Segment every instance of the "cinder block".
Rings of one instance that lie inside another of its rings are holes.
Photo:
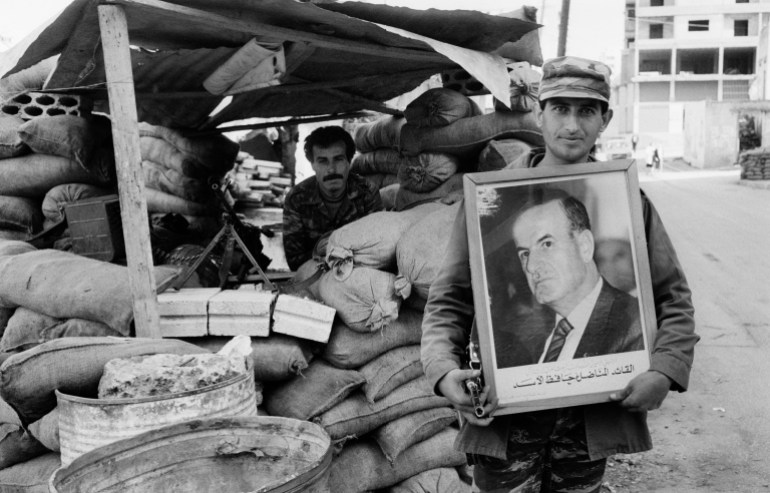
[[[328,342],[336,310],[333,308],[313,300],[285,294],[281,294],[277,298],[273,314],[273,332],[324,343]]]
[[[208,305],[209,299],[221,291],[219,288],[189,288],[176,291],[168,291],[158,295],[158,307],[160,318],[160,331],[162,337],[202,337],[208,335]]]
[[[245,335],[259,337],[267,337],[270,332],[270,321],[271,307],[275,298],[275,294],[265,291],[239,290],[224,290],[210,299],[208,307],[209,319],[209,335],[226,336]]]
[[[92,99],[79,95],[37,92],[26,92],[4,101],[0,105],[0,113],[15,115],[27,120],[37,117],[63,115],[72,115],[84,117],[91,115],[93,104]]]

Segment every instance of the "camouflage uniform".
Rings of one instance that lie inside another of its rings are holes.
[[[384,209],[378,189],[359,175],[350,172],[348,177],[346,194],[334,218],[321,197],[315,175],[310,177],[295,186],[285,198],[283,213],[283,244],[288,265],[293,271],[312,257],[314,246],[323,236],[342,226],[371,213]]]

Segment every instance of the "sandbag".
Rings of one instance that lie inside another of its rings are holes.
[[[9,321],[0,341],[0,351],[9,352],[16,352],[28,349],[47,341],[67,337],[129,336],[129,333],[121,333],[100,322],[80,319],[60,319],[48,316],[23,307],[18,307]]]
[[[402,187],[408,190],[416,192],[429,192],[435,189],[456,173],[460,165],[458,158],[449,154],[435,153],[426,152],[406,160],[404,164],[399,168],[398,175],[398,180]]]
[[[188,177],[173,169],[164,167],[156,163],[150,161],[144,160],[142,166],[146,187],[162,191],[193,202],[205,202],[212,198],[212,191],[205,183],[197,179]]]
[[[8,308],[0,307],[0,336],[3,334],[7,326],[8,322],[15,312],[15,308]]]
[[[29,238],[29,234],[25,232],[20,231],[11,229],[0,229],[0,240],[19,240],[23,241]]]
[[[0,114],[0,159],[17,156],[30,152],[29,148],[20,137],[18,130],[24,124],[24,120],[17,116],[12,115]]]
[[[429,214],[442,208],[442,204],[430,203],[403,212],[383,211],[373,213],[358,219],[333,231],[329,237],[325,259],[328,266],[332,268],[336,279],[344,282],[351,274],[354,266],[368,267],[375,269],[394,271],[396,267],[396,245],[399,239],[413,224]]]
[[[49,493],[48,480],[61,465],[60,454],[55,452],[49,452],[44,455],[31,460],[17,464],[4,470],[0,470],[0,492],[7,493]]]
[[[339,281],[334,271],[328,271],[321,276],[318,282],[318,291],[321,301],[327,305],[335,308],[337,316],[351,329],[361,332],[371,332],[379,330],[396,319],[401,302],[401,298],[396,295],[394,287],[395,275],[390,273],[366,267],[356,267],[351,270],[349,277]]]
[[[422,472],[403,481],[389,488],[385,489],[382,493],[468,493],[470,485],[464,482],[455,468],[446,467],[429,470]]]
[[[398,241],[396,251],[398,270],[398,275],[394,284],[396,291],[402,298],[407,299],[414,295],[423,300],[427,300],[428,292],[441,267],[446,249],[450,240],[452,226],[460,208],[459,202],[451,206],[447,206],[430,214],[413,225]]]
[[[234,167],[236,157],[240,148],[239,144],[219,133],[189,137],[180,131],[161,126],[155,126],[145,122],[139,122],[140,139],[148,136],[162,139],[169,143],[187,157],[196,161],[211,175],[223,176]]]
[[[532,146],[522,141],[515,139],[505,139],[501,140],[494,140],[490,141],[480,154],[478,160],[478,171],[492,171],[506,168],[510,164],[516,161],[522,154],[527,154],[532,150]]]
[[[170,143],[161,138],[147,135],[140,137],[140,151],[142,160],[145,160],[160,164],[164,167],[174,170],[185,176],[196,178],[205,178],[210,172],[195,159],[186,155]]]
[[[43,154],[30,154],[22,156],[0,160],[0,195],[8,195],[35,198],[42,198],[52,188],[61,184],[74,182],[105,186],[110,184],[112,180],[91,172],[83,168],[74,161],[65,157]]]
[[[313,358],[311,347],[308,341],[285,335],[272,333],[266,338],[251,338],[251,345],[252,350],[251,355],[254,366],[255,378],[256,382],[275,382],[284,381],[301,374],[309,365]],[[185,338],[186,341],[213,352],[217,352],[232,338],[226,337]]]
[[[374,188],[380,189],[380,190],[393,184],[398,184],[398,176],[392,174],[376,173],[378,174],[361,175],[366,181],[373,185]],[[388,209],[386,206],[385,208],[387,211]]]
[[[64,207],[66,204],[90,198],[113,194],[116,192],[111,189],[83,183],[68,183],[53,187],[46,193],[42,203],[42,211],[47,224],[52,224],[61,220],[64,216]]]
[[[39,313],[62,319],[78,318],[101,322],[122,334],[128,334],[133,320],[133,306],[127,267],[109,263],[57,250],[40,250],[0,258],[0,306],[11,307],[23,306]],[[178,266],[159,266],[154,268],[157,288],[162,288],[179,274],[182,268]]]
[[[42,230],[43,226],[43,215],[41,211],[40,203],[38,200],[22,197],[17,197],[4,195],[0,195],[0,229],[20,231],[31,235]]]
[[[354,370],[339,369],[321,360],[314,360],[306,371],[270,391],[265,398],[265,406],[270,415],[289,417],[304,420],[309,420],[330,409],[342,401],[355,390],[361,387],[366,381],[363,375]]]
[[[446,398],[435,395],[425,377],[421,377],[399,387],[378,402],[372,403],[368,402],[362,393],[353,393],[349,397],[319,416],[315,421],[326,429],[330,436],[336,440],[349,437],[362,436],[381,426],[386,423],[412,413],[427,409],[449,406],[449,402]]]
[[[0,240],[0,258],[36,251],[37,249],[33,246],[25,241],[7,240]]]
[[[447,407],[428,409],[409,414],[387,423],[372,432],[372,436],[389,462],[393,463],[401,453],[411,446],[433,436],[449,426],[457,420],[457,411]]]
[[[330,470],[329,485],[330,491],[337,493],[355,493],[386,488],[425,471],[438,468],[459,466],[467,461],[465,455],[452,447],[458,432],[450,427],[430,438],[411,447],[399,456],[393,464],[389,463],[375,443],[369,439],[350,442],[332,462]]]
[[[408,124],[418,127],[437,127],[444,126],[463,118],[481,115],[482,111],[476,103],[463,94],[453,89],[440,87],[427,90],[407,105],[404,111],[405,118]]]
[[[399,169],[404,162],[404,157],[397,150],[389,148],[380,148],[367,152],[360,152],[356,154],[351,162],[351,166],[350,171],[363,176],[375,174],[385,174],[396,175]]]
[[[149,213],[175,213],[188,216],[210,216],[219,214],[219,209],[208,204],[193,202],[171,194],[149,188],[145,188],[145,196]]]
[[[544,60],[543,59],[540,41],[540,35],[537,29],[527,33],[515,42],[507,42],[492,52],[506,59],[527,62],[535,66],[542,66]],[[511,12],[498,14],[503,17],[513,18],[537,23],[537,7],[529,6],[524,6]]]
[[[423,371],[420,356],[420,345],[416,344],[393,349],[388,351],[362,366],[359,370],[366,381],[362,389],[368,401],[373,403],[381,399],[400,386],[423,375]]]
[[[192,344],[172,339],[94,337],[80,337],[53,340],[12,356],[0,366],[0,396],[17,412],[23,424],[33,423],[57,407],[54,390],[82,397],[95,397],[104,366],[111,359],[163,353],[178,354],[195,354],[207,351]]]
[[[351,329],[339,320],[335,321],[328,341],[322,354],[323,358],[339,368],[358,368],[392,349],[413,344],[420,344],[422,333],[421,328],[423,313],[419,311],[406,308],[402,308],[399,313],[398,318],[384,327],[377,333],[362,333]]]
[[[400,188],[400,184],[396,183],[384,187],[379,190],[384,209],[388,211],[395,210],[396,205],[396,199],[398,192]]]
[[[48,449],[28,432],[18,425],[9,423],[0,423],[0,470],[7,468],[19,463],[25,462],[48,453]],[[0,491],[2,491],[2,485],[0,482]]]
[[[404,125],[401,130],[399,151],[407,155],[417,155],[423,152],[434,152],[450,154],[473,161],[477,159],[478,154],[490,140],[509,138],[515,138],[539,146],[543,145],[542,135],[536,123],[536,118],[533,113],[507,112],[493,112],[488,114],[460,119],[448,125],[441,127],[417,127],[410,124]]]
[[[510,96],[509,102],[510,108],[496,99],[494,101],[494,111],[533,112],[539,104],[538,96],[539,92],[540,73],[532,70],[528,62],[520,62],[508,65],[509,76],[510,80],[509,92]]]
[[[358,125],[353,132],[353,137],[356,148],[360,153],[371,152],[383,148],[388,148],[398,150],[400,149],[400,137],[401,129],[407,121],[403,117],[387,116],[375,121]]]
[[[60,55],[56,54],[41,61],[27,68],[18,71],[4,77],[0,78],[0,94],[2,94],[4,99],[8,99],[8,96],[30,91],[42,90],[46,80],[50,74],[56,67],[57,61]]]
[[[76,162],[85,170],[107,181],[114,179],[116,173],[111,133],[111,123],[108,117],[96,115],[87,118],[67,114],[31,119],[19,128],[19,134],[22,140],[36,153],[53,155],[70,159]]]
[[[395,210],[402,211],[427,203],[434,202],[439,202],[445,205],[450,205],[459,201],[463,198],[463,174],[455,174],[433,190],[429,192],[415,192],[408,190],[403,187],[399,187],[395,201]]]
[[[29,434],[44,446],[47,450],[54,451],[60,451],[59,432],[59,413],[57,407],[42,418],[29,425]]]

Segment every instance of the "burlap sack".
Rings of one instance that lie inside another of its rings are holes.
[[[406,106],[404,113],[405,119],[411,125],[418,127],[439,127],[444,126],[463,118],[481,115],[482,111],[476,103],[460,92],[447,88],[433,88],[427,90]]]
[[[184,199],[171,194],[149,188],[145,188],[145,196],[149,213],[175,213],[187,216],[210,216],[219,214],[219,209],[208,204],[195,202]]]
[[[423,152],[433,152],[449,154],[475,161],[479,153],[490,140],[497,140],[507,138],[516,138],[537,146],[543,146],[542,135],[536,123],[536,119],[533,113],[507,112],[493,112],[486,114],[461,119],[442,127],[427,127],[421,128],[408,124],[401,129],[400,144],[400,151],[407,155],[417,155]]]
[[[334,367],[322,360],[314,360],[306,371],[266,393],[264,403],[269,415],[289,417],[304,420],[309,420],[327,411],[342,401],[355,390],[362,386],[366,381],[363,375],[354,370],[347,370]]]
[[[396,268],[396,245],[400,237],[414,224],[429,214],[442,208],[442,204],[428,203],[403,212],[381,211],[370,214],[345,225],[333,231],[328,240],[325,261],[332,270],[334,277],[340,281],[345,281],[352,273],[354,266],[366,267],[394,272]]]
[[[162,139],[172,145],[187,158],[194,160],[205,170],[207,175],[223,176],[234,167],[236,157],[240,148],[239,144],[219,133],[190,137],[180,131],[161,126],[157,126],[144,122],[139,122],[140,142],[142,137],[153,137]]]
[[[405,160],[404,164],[399,168],[398,175],[398,180],[402,187],[415,192],[429,192],[435,189],[457,172],[460,166],[459,158],[448,154],[426,152]]]
[[[22,156],[0,160],[0,195],[7,195],[34,198],[42,198],[52,188],[58,185],[77,182],[101,186],[109,185],[111,181],[88,171],[69,158],[44,154],[30,154]]]
[[[31,119],[19,128],[19,134],[22,140],[36,153],[47,154],[64,157],[75,161],[84,169],[105,180],[114,179],[115,175],[114,153],[111,134],[111,122],[107,117],[96,115],[87,118],[73,115],[58,115],[48,117]]]
[[[16,464],[28,461],[45,454],[49,450],[28,432],[24,430],[21,426],[15,424],[3,423],[0,426],[0,478],[4,471],[1,471]],[[0,483],[0,491],[3,491],[2,481]]]
[[[394,285],[397,293],[405,299],[416,296],[422,300],[427,300],[429,289],[436,277],[442,264],[445,252],[450,240],[452,226],[460,208],[460,203],[445,207],[430,214],[413,225],[398,241],[396,251],[398,274]]]
[[[29,152],[30,150],[21,138],[18,132],[19,128],[24,124],[24,120],[18,116],[10,115],[0,114],[0,159],[18,156]]]
[[[351,329],[340,321],[335,321],[329,340],[324,349],[322,356],[325,360],[340,368],[358,368],[392,349],[421,342],[421,328],[423,313],[419,311],[404,308],[399,311],[398,318],[376,333],[362,333]]]
[[[400,146],[400,137],[401,129],[407,121],[403,117],[387,116],[373,122],[360,124],[355,129],[353,133],[353,137],[357,150],[362,153],[374,151],[383,148],[387,148],[399,150]]]
[[[105,363],[115,358],[164,353],[179,354],[194,354],[206,351],[197,346],[174,339],[122,338],[104,337],[79,337],[53,340],[12,356],[0,366],[0,395],[17,413],[25,425],[35,422],[56,407],[55,389],[77,396],[95,397]]]
[[[382,189],[394,184],[398,184],[398,176],[393,174],[376,173],[378,174],[361,175],[365,180],[378,189],[382,192]],[[391,208],[384,204],[385,206],[385,210],[390,210]]]
[[[491,140],[480,154],[478,161],[478,171],[492,171],[506,168],[510,164],[517,160],[522,154],[527,154],[532,150],[532,146],[522,141],[515,139]]]
[[[7,240],[0,240],[0,258],[31,252],[38,250],[33,246],[25,241]]]
[[[393,464],[389,463],[377,445],[368,439],[348,443],[333,461],[331,466],[329,482],[330,491],[337,493],[357,493],[389,487],[422,472],[438,468],[459,466],[467,461],[465,455],[452,447],[458,432],[450,427],[430,438],[411,447],[401,454]]]
[[[76,337],[129,336],[129,333],[121,333],[102,323],[83,319],[59,319],[35,312],[23,307],[18,307],[8,323],[0,341],[0,351],[7,352],[17,352],[32,348],[44,342],[65,337]]]
[[[532,70],[528,62],[513,63],[508,65],[510,84],[509,88],[510,98],[509,102],[510,109],[495,98],[494,105],[495,111],[533,112],[539,103],[538,99],[539,91],[540,73]]]
[[[133,320],[133,306],[127,267],[100,261],[57,250],[39,250],[0,258],[0,306],[7,307],[23,306],[39,313],[62,319],[78,318],[101,322],[122,334],[128,334]],[[174,278],[181,270],[180,266],[159,266],[154,268],[157,287],[161,287]]]
[[[383,490],[383,493],[469,493],[470,484],[463,482],[456,468],[444,467],[425,471],[409,478],[389,488]]]
[[[420,356],[420,344],[415,344],[390,350],[364,365],[359,370],[366,380],[362,389],[368,401],[373,403],[381,399],[398,387],[421,376],[423,372]]]
[[[399,455],[409,447],[433,436],[449,426],[457,420],[457,411],[447,407],[441,407],[416,412],[401,417],[385,424],[372,432],[372,436],[378,444],[388,461],[392,463],[397,459]]]
[[[405,162],[404,157],[397,150],[388,148],[382,148],[367,152],[361,152],[356,154],[351,163],[351,172],[357,173],[363,176],[375,174],[385,174],[396,175],[401,165]]]
[[[29,425],[29,434],[44,446],[47,450],[56,451],[60,451],[59,432],[59,413],[57,407],[42,418]]]
[[[213,199],[212,191],[206,182],[194,178],[188,177],[173,169],[164,167],[161,165],[144,159],[142,166],[146,187],[162,191],[193,202],[203,203]]]
[[[173,145],[161,138],[147,135],[140,137],[140,147],[142,160],[150,161],[161,165],[166,168],[174,170],[183,175],[188,177],[199,178],[204,178],[211,173],[195,159],[185,155]]]
[[[6,469],[0,470],[0,491],[11,493],[46,493],[49,491],[48,486],[48,480],[52,475],[61,465],[60,454],[56,452],[49,452],[36,458],[19,463]]]
[[[395,210],[400,211],[404,211],[423,204],[434,202],[450,205],[462,200],[463,196],[463,175],[458,173],[453,175],[435,189],[428,192],[414,192],[401,187],[397,190],[395,201]]]
[[[251,344],[252,350],[251,354],[254,365],[255,378],[256,382],[278,382],[287,380],[303,373],[308,367],[313,358],[310,342],[308,341],[281,334],[271,333],[269,337],[263,338],[251,338]],[[212,352],[217,352],[232,338],[226,337],[185,338],[184,340]]]
[[[366,267],[354,267],[347,278],[343,280],[338,280],[334,270],[328,271],[321,276],[318,283],[318,291],[321,301],[327,305],[335,308],[338,318],[350,328],[360,332],[373,332],[381,329],[397,319],[401,302],[401,298],[396,295],[394,288],[395,275],[390,273]]]
[[[396,210],[396,202],[398,193],[400,189],[400,184],[394,183],[387,186],[380,188],[380,196],[383,203],[384,209],[388,211]]]
[[[396,389],[387,396],[376,403],[371,403],[367,401],[363,393],[353,393],[346,399],[319,416],[316,420],[329,434],[335,440],[351,437],[358,437],[370,432],[386,423],[412,413],[427,409],[449,406],[449,402],[445,397],[435,396],[425,376],[407,383]]]
[[[0,195],[0,229],[13,230],[23,232],[30,236],[42,230],[43,226],[43,217],[39,200],[29,198]]]

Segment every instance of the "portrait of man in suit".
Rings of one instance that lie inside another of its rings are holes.
[[[515,212],[511,222],[515,256],[526,278],[530,293],[522,293],[497,318],[494,328],[495,349],[498,368],[556,362],[644,349],[639,303],[636,298],[614,287],[601,276],[594,260],[595,242],[588,213],[581,201],[562,190],[541,186],[529,188],[526,200]]]

